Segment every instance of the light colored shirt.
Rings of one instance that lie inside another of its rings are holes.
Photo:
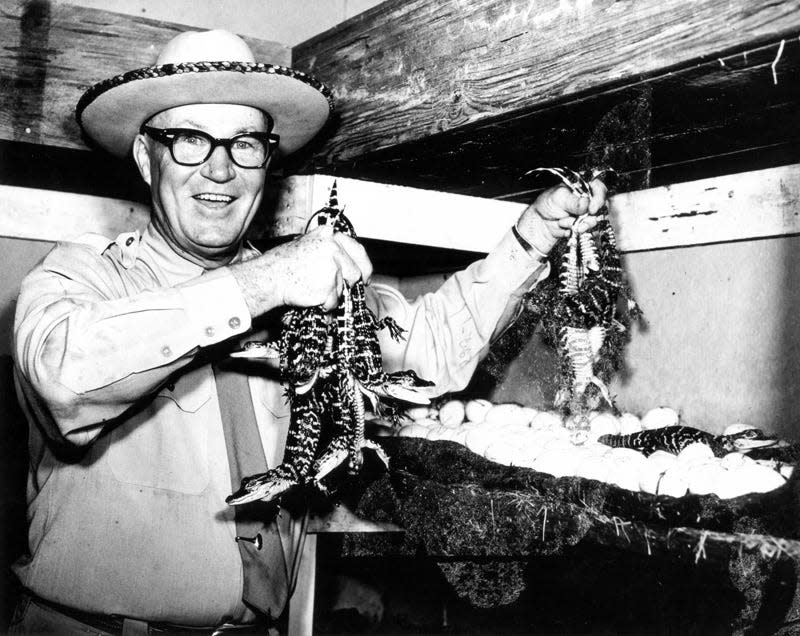
[[[202,348],[234,338],[253,339],[251,318],[237,283],[227,267],[208,272],[175,254],[151,226],[142,234],[123,234],[113,240],[91,234],[73,243],[61,243],[23,280],[15,322],[15,357],[19,397],[31,423],[28,501],[30,555],[15,566],[23,585],[42,597],[83,611],[192,625],[211,625],[248,618],[242,602],[242,565],[235,537],[234,509],[224,504],[231,484],[212,366],[196,362]],[[386,371],[414,368],[420,376],[435,382],[437,394],[465,387],[495,332],[511,319],[523,293],[546,273],[547,267],[524,251],[509,232],[491,254],[448,279],[438,291],[409,302],[390,286],[374,284],[368,288],[368,301],[379,317],[390,314],[408,332],[404,342],[380,335]],[[289,421],[289,409],[279,380],[266,364],[263,371],[248,378],[269,467],[281,462]],[[255,257],[256,251],[243,247],[239,259]]]

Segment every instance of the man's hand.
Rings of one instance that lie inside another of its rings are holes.
[[[349,286],[360,280],[368,281],[372,274],[372,265],[363,247],[352,238],[340,233],[333,233],[331,226],[321,226],[267,252],[258,258],[231,266],[230,269],[240,286],[252,316],[257,316],[278,306],[307,307],[321,305],[328,311],[338,306],[345,283]]]
[[[592,190],[591,198],[577,196],[565,185],[556,186],[545,191],[523,212],[517,224],[517,229],[526,240],[544,255],[548,254],[560,238],[568,237],[577,218],[588,213],[580,222],[579,231],[592,230],[597,223],[596,215],[606,203],[606,187],[600,180],[596,179],[589,183]]]

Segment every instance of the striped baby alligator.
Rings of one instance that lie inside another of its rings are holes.
[[[541,300],[535,301],[542,309],[543,326],[557,344],[562,361],[563,377],[562,385],[556,396],[555,406],[568,406],[572,415],[580,415],[588,410],[584,395],[590,385],[594,385],[600,397],[612,405],[612,399],[606,386],[595,371],[610,329],[625,330],[618,319],[618,298],[625,298],[628,303],[627,314],[639,315],[638,307],[632,299],[626,284],[613,229],[606,213],[599,216],[595,232],[582,230],[582,217],[576,220],[561,259],[558,288],[550,293],[545,285],[533,292],[534,297],[541,296]],[[607,172],[598,170],[581,174],[566,168],[539,168],[529,172],[548,172],[557,176],[577,196],[591,199],[592,191],[589,182]]]
[[[677,454],[689,445],[698,442],[708,445],[716,457],[721,457],[731,452],[743,452],[777,443],[777,439],[768,437],[759,429],[748,429],[731,435],[715,435],[689,426],[670,426],[661,428],[642,431],[626,435],[604,435],[597,438],[600,443],[613,447],[634,449],[647,456],[659,450]]]
[[[358,472],[363,460],[362,449],[371,448],[388,466],[388,459],[380,447],[364,437],[365,395],[377,410],[379,398],[389,398],[424,404],[430,401],[416,390],[434,384],[418,377],[413,370],[384,373],[377,331],[385,327],[394,339],[402,339],[404,331],[390,316],[379,321],[367,305],[364,282],[359,280],[349,288],[345,287],[342,301],[332,318],[319,306],[286,311],[279,349],[282,376],[288,385],[287,394],[291,404],[291,420],[282,464],[264,473],[246,477],[238,490],[226,499],[227,504],[237,505],[256,500],[272,501],[294,486],[309,485],[325,492],[321,480],[346,461],[350,474]],[[328,205],[316,213],[308,223],[331,224],[334,230],[356,238],[353,226],[339,208],[334,183]],[[324,423],[330,423],[334,435],[324,452],[317,452]]]

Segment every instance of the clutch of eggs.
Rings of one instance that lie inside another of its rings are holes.
[[[707,445],[700,443],[690,444],[678,455],[659,450],[647,456],[633,449],[611,448],[598,442],[599,436],[631,433],[680,424],[679,414],[672,408],[660,406],[645,413],[641,418],[632,413],[624,413],[619,417],[607,412],[589,413],[588,431],[575,431],[567,428],[560,412],[542,411],[512,403],[494,404],[487,400],[477,399],[468,401],[450,400],[437,407],[415,406],[404,412],[406,425],[397,430],[396,435],[458,442],[477,454],[497,463],[530,468],[556,476],[576,476],[606,482],[628,490],[680,497],[689,494],[703,495],[714,494],[722,498],[731,498],[754,492],[767,492],[783,485],[791,474],[791,465],[776,469],[767,462],[761,463],[739,453],[732,453],[721,458],[716,457]],[[750,426],[738,423],[727,427],[725,435],[739,432]]]

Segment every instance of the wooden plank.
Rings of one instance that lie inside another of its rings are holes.
[[[98,233],[112,238],[123,232],[144,229],[149,221],[149,209],[145,206],[129,201],[71,193],[6,186],[0,186],[0,236],[14,238],[48,241],[69,240],[88,232]]]
[[[609,205],[617,230],[619,248],[625,252],[740,240],[800,233],[800,164],[689,182],[617,195],[610,198]],[[325,205],[332,183],[337,182],[338,198],[361,237],[476,252],[489,252],[526,207],[521,204],[320,175],[291,177],[282,191],[269,235],[278,236],[302,232],[310,215]]]
[[[795,35],[800,29],[800,0],[776,3],[763,0],[665,0],[661,2],[557,0],[462,0],[443,3],[436,0],[390,0],[292,49],[293,66],[315,74],[334,87],[340,122],[334,133],[316,153],[314,163],[328,165],[483,120],[518,114],[526,109],[564,102],[605,88],[636,84],[643,78],[740,49]]]
[[[541,165],[567,165],[574,167],[612,166],[619,175],[619,192],[800,162],[800,38],[779,39],[620,86],[603,87],[562,100],[527,107],[414,140],[398,143],[348,159],[319,152],[310,158],[297,157],[296,171],[313,163],[313,170],[343,176],[478,196],[519,200],[527,199],[533,182],[523,176],[528,169]]]
[[[524,204],[319,175],[289,177],[283,183],[271,217],[267,217],[255,239],[283,237],[303,232],[311,215],[326,204],[333,181],[337,182],[339,200],[362,238],[478,253],[490,251],[525,209]],[[609,201],[621,250],[626,252],[723,242],[800,233],[800,164],[614,195]],[[123,200],[0,185],[0,236],[44,240],[60,240],[91,231],[113,236],[121,232],[145,227],[149,209],[144,205]]]
[[[150,19],[40,0],[30,0],[23,2],[6,2],[0,10],[0,40],[4,54],[0,56],[0,138],[72,148],[84,148],[73,114],[74,108],[82,92],[92,84],[117,74],[154,63],[159,51],[168,40],[191,27],[156,21]],[[244,37],[258,58],[287,66],[290,60],[289,49],[282,44]]]

